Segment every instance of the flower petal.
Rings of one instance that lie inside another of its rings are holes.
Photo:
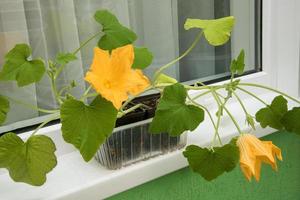
[[[148,78],[144,75],[143,74],[141,70],[132,70],[130,78],[128,82],[129,86],[128,84],[129,89],[129,93],[133,95],[136,95],[144,91],[150,84],[150,82]]]
[[[112,78],[117,81],[120,77],[125,77],[130,76],[131,71],[131,67],[133,63],[134,59],[134,49],[132,45],[127,45],[116,49],[112,51],[111,56],[112,68],[110,69],[112,74],[111,75]]]
[[[239,146],[240,152],[240,165],[243,172],[245,176],[250,181],[252,174],[258,182],[260,178],[261,164],[263,162],[271,165],[274,170],[277,170],[276,157],[280,160],[282,160],[281,151],[281,150],[270,141],[261,141],[257,138],[254,136],[250,134],[242,134],[237,141],[237,145]]]
[[[109,52],[101,49],[97,47],[95,48],[94,49],[94,56],[90,71],[101,77],[102,76],[106,76],[109,68],[110,68],[111,64]]]

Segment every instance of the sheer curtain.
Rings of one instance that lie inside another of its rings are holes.
[[[220,47],[212,47],[203,39],[191,53],[174,66],[165,72],[181,81],[188,81],[201,78],[210,79],[223,76],[228,72],[231,58],[237,55],[241,48],[245,48],[246,56],[246,70],[255,70],[255,49],[260,48],[260,42],[255,41],[256,30],[255,26],[261,22],[255,21],[255,6],[260,0],[174,0],[0,0],[0,67],[2,66],[5,53],[17,43],[29,43],[33,50],[33,57],[41,57],[46,60],[55,58],[57,52],[72,52],[77,48],[87,39],[99,31],[101,27],[92,17],[97,9],[107,9],[114,13],[124,25],[133,29],[139,35],[135,45],[148,47],[154,54],[153,64],[144,71],[150,77],[156,69],[184,52],[192,42],[198,30],[185,31],[183,27],[186,18],[193,18],[212,19],[232,15],[236,16],[236,24],[230,43]],[[16,99],[20,99],[26,103],[49,109],[57,107],[50,89],[49,79],[45,76],[39,83],[20,88],[13,82],[5,83],[0,81],[0,94],[6,95]],[[58,89],[74,80],[78,86],[72,90],[73,96],[79,96],[86,88],[86,84],[83,79],[84,75],[90,66],[93,56],[93,49],[97,44],[96,38],[77,54],[78,60],[69,64],[65,69],[57,82]],[[0,133],[40,122],[43,114],[23,107],[11,101],[11,111],[5,126],[0,127]]]
[[[133,29],[138,34],[139,38],[136,44],[139,46],[146,46],[153,52],[155,59],[152,65],[146,72],[149,76],[158,67],[172,59],[178,55],[178,39],[177,6],[177,1],[169,0],[84,0],[0,0],[0,66],[2,66],[5,53],[17,43],[27,43],[33,48],[33,57],[41,57],[46,60],[50,59],[54,59],[57,52],[70,52],[79,47],[79,45],[94,34],[99,31],[100,27],[93,19],[94,12],[99,9],[109,9],[118,17],[123,24]],[[26,103],[49,109],[57,107],[53,95],[51,91],[49,79],[46,75],[39,83],[28,86],[19,89],[14,82],[0,82],[0,94],[6,95],[16,99],[19,99]],[[93,48],[97,43],[97,38],[77,54],[78,60],[69,64],[66,68],[57,82],[58,89],[72,81],[76,81],[77,87],[72,90],[73,95],[78,96],[85,90],[86,84],[83,79],[84,74],[88,69],[91,63],[93,55]],[[11,110],[5,125],[0,128],[0,132],[4,132],[10,130],[38,123],[41,119],[42,113],[28,109],[11,101]],[[169,70],[168,74],[178,78],[178,66]]]

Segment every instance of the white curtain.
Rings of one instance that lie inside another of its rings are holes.
[[[146,46],[154,53],[155,59],[152,65],[145,73],[151,75],[156,68],[178,56],[178,40],[177,36],[178,24],[174,19],[177,19],[177,5],[174,0],[90,0],[0,0],[0,66],[3,65],[5,53],[12,48],[18,43],[27,43],[33,48],[33,57],[41,57],[46,60],[53,59],[58,52],[70,52],[79,47],[81,43],[100,30],[100,26],[94,21],[93,16],[96,10],[103,9],[108,9],[114,13],[123,24],[131,28],[138,34],[139,38],[136,44],[139,46]],[[0,82],[0,94],[6,95],[16,99],[20,99],[26,103],[48,109],[57,108],[50,86],[49,80],[46,75],[39,83],[34,84],[19,89],[14,82]],[[97,39],[94,40],[77,54],[78,60],[69,64],[66,68],[57,82],[58,89],[74,80],[75,80],[78,86],[72,90],[73,95],[78,96],[85,90],[86,86],[83,77],[90,65],[93,57],[93,48],[97,43]],[[0,132],[2,132],[39,122],[42,113],[28,109],[11,101],[11,109],[5,126],[0,127]],[[178,77],[178,68],[174,67],[167,72],[174,77]]]
[[[124,25],[133,29],[138,34],[137,46],[147,46],[153,53],[155,58],[151,66],[144,71],[150,77],[156,69],[184,52],[192,42],[198,30],[185,31],[183,27],[186,17],[210,19],[230,14],[237,16],[236,34],[226,48],[217,49],[211,46],[203,39],[192,52],[179,63],[167,70],[168,74],[182,81],[186,81],[203,77],[209,77],[214,78],[217,73],[227,72],[230,62],[231,54],[236,55],[242,45],[247,54],[246,59],[247,69],[254,69],[254,63],[254,0],[241,1],[233,0],[142,0],[0,0],[0,69],[3,64],[3,59],[6,52],[18,43],[29,43],[33,50],[33,57],[41,57],[46,60],[55,58],[57,52],[71,52],[77,48],[87,39],[99,31],[100,27],[93,18],[95,11],[101,9],[107,9],[114,13]],[[24,87],[19,89],[14,82],[0,83],[0,94],[6,95],[43,108],[50,109],[57,107],[50,86],[48,78],[45,76],[39,83]],[[72,90],[73,95],[78,96],[86,89],[86,84],[83,79],[84,75],[90,66],[93,56],[93,49],[97,44],[96,38],[77,54],[78,60],[69,64],[65,69],[57,82],[58,89],[74,80],[78,86]],[[37,112],[11,102],[11,111],[5,126],[0,127],[0,133],[8,130],[27,126],[40,121],[42,113]]]

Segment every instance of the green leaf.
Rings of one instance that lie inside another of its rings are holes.
[[[172,84],[177,83],[177,80],[165,74],[161,73],[157,78],[155,82],[155,85],[166,84]]]
[[[235,20],[233,16],[229,16],[229,17],[220,18],[220,19],[211,20],[191,19],[188,18],[185,23],[184,26],[185,29],[188,30],[192,28],[201,28],[203,31],[206,39],[211,45],[216,46],[222,45],[226,43],[229,39]]]
[[[137,69],[144,69],[149,66],[152,62],[153,58],[153,54],[147,48],[141,47],[140,48],[136,47],[134,49],[134,62],[132,66],[132,68]]]
[[[287,131],[293,132],[300,135],[300,125],[299,121],[300,117],[300,107],[295,107],[291,110],[290,110],[286,113],[285,114],[282,119],[281,122],[284,126]]]
[[[238,148],[233,140],[232,142],[221,147],[214,147],[214,150],[199,147],[195,145],[191,145],[186,148],[183,154],[188,160],[190,166],[193,171],[200,174],[204,178],[209,181],[213,180],[225,172],[229,172],[233,170],[237,164],[239,160],[239,152]]]
[[[246,117],[246,122],[250,127],[251,125],[251,127],[254,131],[256,129],[255,126],[255,122],[253,118],[250,114],[247,114]]]
[[[101,49],[106,50],[111,50],[128,44],[132,44],[137,38],[136,34],[132,31],[119,23],[118,19],[111,13],[107,10],[100,10],[95,13],[94,17],[96,21],[102,25],[102,30],[104,34],[100,39],[98,42],[98,45]]]
[[[235,74],[236,73],[240,75],[242,75],[243,74],[245,65],[244,60],[245,55],[244,50],[241,50],[241,51],[239,55],[236,60],[234,58],[234,61],[233,59],[230,67],[231,73]]]
[[[282,117],[287,113],[288,109],[287,104],[287,100],[281,95],[274,98],[270,106],[260,109],[256,114],[256,121],[260,123],[261,127],[265,128],[266,127],[268,126],[279,130],[283,129],[283,125],[281,122]]]
[[[4,123],[6,119],[7,114],[9,111],[10,107],[9,102],[5,97],[0,95],[0,125]]]
[[[63,137],[65,141],[74,145],[80,152],[85,161],[91,160],[98,149],[108,136],[110,136],[114,128],[117,116],[117,111],[112,104],[112,103],[99,96],[89,105],[85,105],[83,102],[73,99],[69,99],[64,102],[61,107],[61,117],[62,129]]]
[[[40,81],[44,74],[45,70],[44,62],[42,60],[38,59],[32,60],[28,60],[28,58],[31,54],[31,48],[26,44],[17,44],[14,48],[7,53],[5,57],[5,63],[1,72],[0,73],[0,80],[16,80],[19,87],[31,84],[32,83]]]
[[[191,131],[197,128],[197,127],[204,119],[204,111],[200,108],[196,106],[192,105],[186,105],[185,100],[186,102],[187,93],[183,85],[177,83],[170,86],[167,86],[164,90],[163,95],[159,102],[158,106],[156,110],[154,118],[150,126],[150,132],[155,133],[159,133],[166,132],[173,136],[181,135],[184,131],[189,130]]]
[[[68,63],[77,59],[77,57],[72,53],[58,53],[56,57],[56,62],[63,65]]]
[[[55,144],[53,142],[49,137],[42,135],[37,135],[31,136],[24,144],[23,140],[13,133],[8,133],[0,138],[0,168],[6,168],[9,172],[10,177],[17,182],[22,182],[30,184],[30,185],[39,186],[44,184],[46,180],[46,174],[52,170],[56,166],[57,162],[56,157],[54,153],[56,150]]]

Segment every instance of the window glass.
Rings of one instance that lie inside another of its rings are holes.
[[[100,30],[99,26],[93,19],[94,12],[99,9],[108,9],[114,13],[123,24],[133,29],[138,34],[137,46],[147,46],[153,53],[155,58],[152,64],[145,72],[149,77],[159,67],[183,53],[193,41],[197,30],[184,31],[183,25],[186,18],[194,18],[211,19],[231,15],[236,16],[236,25],[231,39],[226,45],[218,47],[212,47],[203,39],[189,55],[167,70],[168,74],[183,82],[192,81],[196,79],[211,80],[228,75],[230,60],[237,55],[242,48],[246,51],[246,67],[248,71],[256,70],[260,65],[260,1],[246,0],[242,1],[236,0],[141,0],[17,0],[0,0],[0,64],[2,68],[5,53],[17,43],[27,43],[33,48],[33,57],[41,57],[46,60],[54,58],[57,52],[71,52],[87,39]],[[15,99],[19,99],[28,104],[48,109],[57,108],[50,86],[49,79],[45,76],[39,83],[24,87],[19,89],[14,82],[0,83],[0,93]],[[82,78],[90,66],[93,55],[93,47],[98,43],[96,38],[78,53],[78,60],[72,63],[66,68],[57,82],[58,90],[64,85],[75,80],[78,86],[72,90],[73,96],[79,96],[86,88],[86,84]],[[6,124],[0,128],[0,132],[2,132],[38,123],[43,113],[28,109],[11,100],[11,109]]]

